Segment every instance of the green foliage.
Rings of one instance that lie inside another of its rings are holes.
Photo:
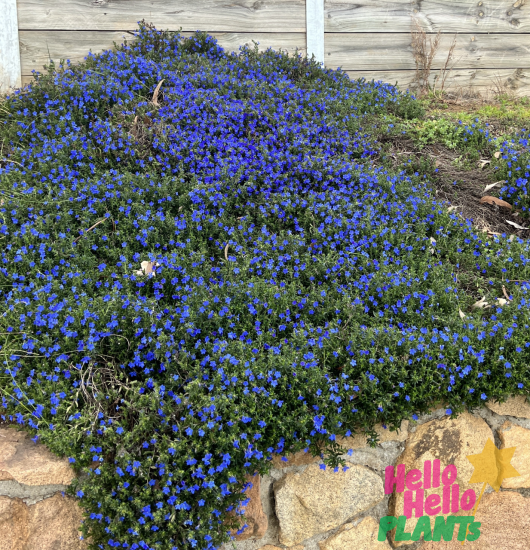
[[[136,550],[212,549],[230,538],[229,529],[242,524],[236,511],[244,498],[245,476],[269,471],[271,456],[304,449],[323,456],[329,468],[344,465],[338,438],[362,431],[375,438],[374,425],[381,421],[391,430],[443,399],[451,415],[513,393],[527,393],[529,356],[529,284],[508,281],[530,279],[530,251],[526,241],[485,240],[466,222],[436,201],[424,181],[433,164],[425,159],[405,170],[379,165],[380,137],[408,131],[423,145],[440,138],[457,147],[489,147],[489,136],[480,128],[422,122],[422,106],[390,85],[350,80],[344,72],[321,69],[315,61],[251,47],[230,55],[202,32],[188,39],[142,25],[136,41],[87,59],[82,65],[52,67],[31,88],[8,99],[0,115],[7,160],[0,166],[0,233],[5,245],[0,262],[0,287],[3,366],[0,373],[3,414],[24,427],[83,473],[73,488],[87,514],[83,529],[94,549],[121,547]],[[494,304],[505,284],[513,299],[505,308],[472,309],[478,289]],[[152,95],[160,84],[157,105]]]
[[[435,143],[439,143],[450,149],[473,149],[480,152],[491,148],[490,144],[491,140],[487,129],[482,128],[478,125],[478,119],[468,126],[460,122],[456,125],[452,120],[445,118],[434,118],[436,119],[414,120],[404,125],[406,132],[416,143],[421,148]]]

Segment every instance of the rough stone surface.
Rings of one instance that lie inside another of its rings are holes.
[[[516,447],[511,463],[520,475],[519,477],[509,478],[505,479],[502,485],[503,488],[530,488],[530,430],[526,429],[514,424],[507,420],[501,427],[498,432],[503,448]]]
[[[497,414],[530,419],[530,405],[525,396],[519,395],[510,397],[507,401],[501,404],[501,403],[490,401],[486,402],[487,407]]]
[[[274,468],[281,469],[293,466],[299,466],[322,462],[320,457],[314,457],[308,452],[301,451],[296,453],[284,456],[288,460],[282,460],[282,455],[277,455],[273,456],[272,463]],[[374,428],[378,436],[379,444],[387,442],[402,442],[406,440],[408,432],[409,421],[404,420],[401,425],[399,432],[388,429],[379,424]],[[336,441],[349,450],[365,448],[368,444],[367,437],[363,434],[355,434],[354,436],[346,438],[341,438]],[[371,451],[372,456],[375,453]]]
[[[416,430],[417,426],[436,419],[440,419],[446,416],[446,411],[448,407],[448,404],[442,401],[440,401],[431,404],[428,408],[430,412],[421,414],[417,420],[413,421],[409,427],[409,431],[413,432]]]
[[[481,522],[480,537],[475,541],[466,541],[464,546],[456,540],[457,527],[455,529],[454,540],[450,542],[428,542],[421,545],[421,550],[460,550],[464,548],[468,550],[528,550],[530,546],[530,500],[515,492],[507,491],[484,495],[479,505],[476,516],[476,521]]]
[[[267,530],[268,524],[268,519],[262,507],[260,492],[260,475],[250,476],[246,479],[253,484],[251,488],[247,489],[245,493],[245,497],[250,499],[247,505],[243,508],[245,513],[241,519],[243,526],[246,522],[247,526],[243,533],[235,536],[235,540],[240,541],[246,540],[252,538],[259,538],[263,537]]]
[[[423,473],[423,465],[425,461],[439,459],[441,463],[441,472],[448,465],[453,464],[457,467],[458,475],[456,482],[460,485],[460,494],[470,488],[477,492],[477,497],[480,489],[476,484],[471,485],[467,483],[473,472],[473,466],[466,455],[476,454],[481,452],[489,437],[494,442],[494,435],[485,421],[468,413],[464,413],[455,419],[448,417],[438,420],[433,420],[417,427],[416,431],[409,436],[404,451],[395,464],[404,464],[407,472],[413,469],[420,469]],[[403,493],[394,493],[390,501],[389,514],[398,517],[403,514],[404,504]],[[412,532],[417,522],[417,518],[413,517],[407,520],[407,532]],[[435,489],[430,489],[425,492],[425,498],[432,494],[442,495],[442,486]],[[393,541],[394,547],[413,543],[410,541]]]
[[[271,545],[267,545],[265,546],[260,548],[259,550],[284,550],[283,548],[276,546]],[[291,547],[290,546],[289,550],[304,550],[304,547],[300,545],[295,545],[297,546]]]
[[[81,540],[79,528],[82,520],[82,513],[75,500],[64,496],[57,494],[52,497],[39,502],[33,506],[28,507],[30,517],[28,539],[24,550],[80,550],[86,548],[86,542]]]
[[[75,475],[67,460],[58,458],[52,454],[42,445],[33,442],[26,433],[10,428],[0,428],[0,480],[13,480],[26,485],[66,485],[70,484]]]
[[[384,428],[381,424],[376,425],[374,429],[378,436],[378,442],[380,443],[392,441],[406,441],[408,434],[409,420],[405,420],[401,422],[401,427],[399,431],[392,431],[388,428]],[[360,433],[348,438],[341,438],[337,440],[345,449],[356,449],[364,447],[368,445],[368,440],[366,435]]]
[[[28,508],[21,500],[15,499],[11,499],[7,497],[0,497],[0,550],[20,550],[24,548],[25,541],[27,540],[28,522]]]
[[[381,542],[377,541],[378,535],[379,525],[373,517],[366,517],[358,524],[349,523],[342,526],[339,531],[324,541],[319,543],[320,550],[390,550],[390,546],[387,541]]]
[[[75,500],[68,497],[63,497],[61,493],[75,476],[67,461],[60,459],[53,455],[42,445],[36,444],[24,433],[11,428],[0,428],[0,550],[81,550],[86,548],[86,541],[81,541],[79,528],[82,518],[82,513]]]
[[[0,550],[84,550],[87,546],[86,541],[80,540],[80,534],[78,530],[82,517],[81,512],[74,500],[58,494],[50,498],[43,500],[32,506],[27,506],[22,500],[5,497],[0,497]]]
[[[350,454],[344,455],[344,459],[348,462],[355,464],[364,465],[377,470],[383,470],[389,465],[394,464],[398,456],[402,450],[402,444],[399,442],[385,442],[375,448],[369,447],[365,447],[352,450]]]
[[[285,455],[274,455],[272,459],[272,463],[273,467],[277,469],[281,469],[293,466],[299,466],[306,465],[318,462],[321,460],[318,456],[314,457],[310,452],[306,452],[302,450],[296,453],[284,456]],[[282,460],[282,458],[286,458],[288,460]]]
[[[338,527],[356,515],[365,511],[384,499],[383,479],[364,466],[353,465],[346,471],[335,472],[330,467],[323,470],[316,464],[312,464],[301,473],[289,473],[274,484],[276,511],[280,527],[279,540],[281,544],[292,546],[315,535]]]

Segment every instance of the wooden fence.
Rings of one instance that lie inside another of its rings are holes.
[[[135,29],[139,20],[144,19],[162,29],[181,30],[187,33],[200,29],[214,35],[223,47],[234,49],[257,40],[262,48],[308,51],[316,54],[329,68],[341,67],[353,77],[375,78],[409,87],[415,79],[415,63],[411,41],[411,26],[414,18],[430,36],[442,32],[441,46],[433,62],[432,78],[439,74],[455,35],[454,65],[447,81],[451,87],[488,89],[501,85],[522,94],[530,93],[530,1],[521,0],[19,0],[0,0],[1,17],[10,10],[17,15],[21,83],[28,82],[33,70],[39,70],[51,59],[81,60],[89,50],[97,52],[110,47]],[[16,72],[17,63],[11,59],[16,36],[7,41],[5,29],[14,27],[0,20],[0,85],[8,83],[2,68],[8,65]]]

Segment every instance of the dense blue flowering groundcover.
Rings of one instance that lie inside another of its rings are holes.
[[[502,155],[502,160],[499,169],[499,175],[505,179],[506,183],[502,188],[500,192],[500,197],[511,203],[518,208],[528,216],[530,209],[530,143],[528,130],[523,129],[516,137],[509,141],[504,141],[499,148]]]
[[[0,109],[0,128],[5,144],[0,172],[2,252],[0,270],[2,361],[0,376],[3,413],[84,472],[74,489],[87,513],[84,529],[94,548],[203,549],[216,548],[238,522],[234,511],[244,496],[245,474],[267,471],[272,454],[304,449],[325,455],[329,467],[342,467],[337,438],[382,422],[391,429],[442,399],[453,414],[491,399],[527,392],[530,308],[530,249],[526,240],[486,237],[434,199],[421,175],[389,170],[377,160],[380,146],[363,121],[375,113],[414,118],[422,111],[415,99],[386,84],[351,81],[342,71],[323,70],[314,62],[271,51],[244,49],[238,54],[226,54],[211,38],[199,33],[189,39],[141,26],[136,41],[92,57],[77,66],[53,67],[26,91],[10,97]],[[489,289],[485,298],[493,307],[472,309],[481,283]],[[504,284],[511,299],[500,305]]]

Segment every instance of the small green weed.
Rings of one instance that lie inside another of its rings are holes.
[[[478,151],[488,148],[490,139],[488,131],[478,123],[478,119],[469,125],[465,125],[461,120],[456,124],[452,120],[445,118],[430,119],[422,120],[417,119],[404,122],[403,127],[408,135],[416,144],[421,149],[428,145],[439,143],[450,149],[475,149]]]

